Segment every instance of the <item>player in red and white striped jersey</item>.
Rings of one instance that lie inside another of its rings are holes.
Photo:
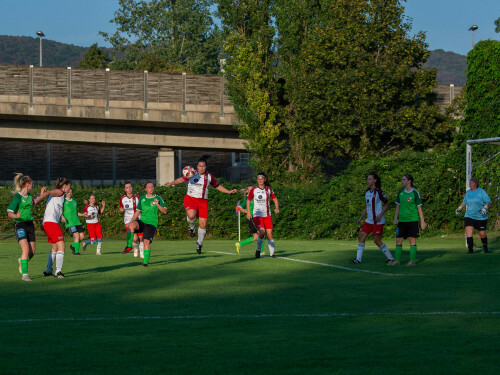
[[[274,212],[279,214],[279,208],[278,199],[271,188],[268,180],[264,172],[262,172],[257,175],[257,184],[259,185],[251,190],[247,198],[247,219],[253,219],[255,225],[259,232],[259,236],[257,242],[257,250],[255,254],[256,259],[260,257],[260,252],[264,240],[264,236],[267,234],[269,251],[271,257],[275,257],[275,245],[273,235],[273,225],[270,206],[271,199],[275,204]],[[253,211],[250,207],[253,200]]]
[[[358,226],[366,215],[367,217],[364,223],[359,237],[359,241],[357,251],[357,257],[349,261],[350,263],[355,264],[361,263],[366,239],[369,234],[373,231],[373,240],[387,258],[387,263],[390,264],[395,260],[387,247],[382,241],[383,230],[385,223],[385,219],[384,214],[389,207],[389,202],[381,188],[382,183],[380,177],[375,173],[370,173],[367,177],[368,188],[365,193],[365,208],[359,219],[357,221]]]
[[[128,227],[131,220],[136,210],[137,206],[139,202],[139,196],[133,193],[133,188],[131,182],[125,182],[124,189],[125,193],[120,199],[119,210],[124,213],[124,222],[126,230],[128,232]],[[140,249],[140,257],[144,259],[144,250],[143,233],[134,233],[133,242],[134,257],[138,257],[139,251]],[[140,214],[139,217],[140,220]]]
[[[207,164],[206,162],[207,156],[200,158],[197,164],[197,169],[195,175],[189,179],[181,177],[171,182],[165,184],[165,186],[170,186],[179,184],[184,182],[188,182],[188,189],[184,199],[184,207],[187,214],[187,220],[191,237],[195,237],[195,221],[197,217],[199,222],[198,235],[198,239],[196,243],[196,251],[200,255],[206,231],[206,224],[208,216],[208,189],[210,185],[222,193],[231,194],[237,192],[237,189],[229,190],[219,184],[213,175],[207,171]]]
[[[84,242],[83,246],[83,250],[86,250],[86,248],[89,244],[93,244],[97,242],[96,255],[101,255],[102,242],[103,236],[102,229],[101,225],[99,221],[99,215],[103,213],[105,209],[105,201],[103,200],[100,208],[96,203],[96,199],[94,193],[89,196],[89,204],[85,206],[84,211],[84,215],[86,219],[87,228],[90,238]]]

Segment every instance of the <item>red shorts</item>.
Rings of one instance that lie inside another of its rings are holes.
[[[98,223],[87,223],[87,228],[89,235],[91,241],[93,242],[97,240],[97,239],[101,239],[103,238],[101,225],[98,221]]]
[[[43,228],[48,238],[48,242],[51,243],[56,243],[64,240],[64,236],[61,228],[59,224],[58,223],[50,222],[46,222],[43,224]]]
[[[198,218],[202,218],[207,219],[208,217],[208,201],[207,199],[197,198],[192,197],[188,195],[185,195],[184,200],[184,205],[185,211],[192,210],[196,210],[198,214]]]
[[[125,229],[127,233],[128,231],[129,223],[128,223],[126,224],[125,225]],[[143,233],[134,233],[142,237],[143,235]]]
[[[373,235],[375,236],[379,236],[383,235],[383,229],[385,224],[370,224],[365,221],[362,227],[362,232],[369,234],[373,231]]]
[[[253,217],[253,221],[257,229],[273,229],[273,224],[271,215],[266,217]]]

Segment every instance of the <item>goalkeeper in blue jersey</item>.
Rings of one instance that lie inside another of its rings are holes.
[[[475,178],[471,178],[469,182],[470,188],[465,194],[463,201],[456,211],[457,216],[461,210],[466,206],[466,212],[464,218],[464,224],[466,235],[466,240],[469,254],[474,253],[473,248],[473,232],[476,228],[481,239],[484,253],[488,253],[488,244],[486,232],[486,227],[488,216],[488,210],[490,202],[490,198],[484,190],[479,187],[479,181]]]

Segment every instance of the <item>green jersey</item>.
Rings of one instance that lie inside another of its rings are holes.
[[[34,202],[32,197],[29,192],[26,197],[18,192],[14,197],[12,201],[6,210],[15,213],[16,215],[19,211],[21,214],[19,218],[14,219],[15,222],[22,222],[33,221],[32,209]]]
[[[151,198],[146,198],[148,196],[144,195],[140,197],[139,202],[136,209],[141,211],[141,221],[146,224],[152,225],[156,227],[158,226],[158,212],[159,210],[156,204],[154,203],[155,199],[158,200],[158,204],[163,207],[166,208],[165,204],[161,197],[157,195]]]
[[[64,203],[63,214],[63,215],[66,219],[65,227],[68,228],[72,226],[81,225],[81,223],[78,217],[77,206],[76,200],[70,199],[72,200],[65,199]]]
[[[406,222],[419,221],[419,216],[417,207],[422,205],[422,202],[420,194],[416,189],[412,189],[410,192],[406,192],[404,188],[398,192],[396,201],[395,203],[399,205],[399,213],[398,222]]]

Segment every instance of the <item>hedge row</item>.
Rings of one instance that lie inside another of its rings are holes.
[[[338,238],[351,239],[358,235],[360,228],[355,222],[364,208],[364,194],[367,174],[374,171],[380,175],[383,183],[382,187],[392,204],[386,215],[386,235],[393,235],[396,231],[392,224],[394,212],[394,202],[397,192],[401,187],[400,180],[403,174],[409,173],[414,176],[416,189],[420,191],[424,202],[423,209],[424,215],[429,227],[423,234],[432,235],[462,231],[463,224],[462,218],[455,215],[455,209],[461,203],[465,189],[465,157],[456,151],[447,153],[427,152],[420,153],[408,152],[389,157],[354,161],[341,175],[323,183],[300,184],[284,186],[272,181],[272,185],[280,202],[280,213],[274,216],[276,238],[285,239],[307,239]],[[98,202],[106,200],[106,209],[101,219],[105,236],[124,236],[123,215],[119,211],[119,199],[123,192],[123,187],[92,187],[75,185],[73,189],[80,211],[84,210],[84,201],[90,193],[95,194]],[[238,231],[235,205],[243,196],[224,194],[211,189],[209,200],[208,236],[219,238],[236,239]],[[183,197],[186,191],[186,185],[172,187],[157,187],[155,191],[163,198],[168,209],[167,215],[160,215],[158,236],[167,239],[187,239],[187,227],[183,205]],[[492,201],[489,228],[493,229],[499,209],[496,187],[487,186]],[[12,198],[12,186],[0,187],[0,201],[1,217],[6,217],[6,209]],[[35,217],[40,219],[43,215],[44,203],[35,207]],[[11,222],[1,222],[0,231],[11,230],[13,226]],[[227,188],[240,188],[244,186],[224,183]],[[142,193],[141,186],[134,186],[135,193]],[[246,235],[246,228],[242,217],[243,235]],[[34,187],[33,195],[39,191],[41,187]],[[40,230],[40,221],[36,226]]]

